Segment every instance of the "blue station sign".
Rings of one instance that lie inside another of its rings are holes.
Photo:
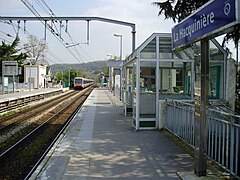
[[[212,0],[205,5],[197,11],[172,28],[172,43],[173,49],[180,47],[199,40],[207,36],[221,31],[237,23],[238,16],[238,8],[239,4],[238,0]]]

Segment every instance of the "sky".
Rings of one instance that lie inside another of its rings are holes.
[[[136,26],[136,48],[147,39],[153,32],[162,33],[170,33],[174,24],[171,20],[167,20],[160,16],[158,16],[158,7],[151,4],[155,0],[112,0],[23,0],[28,2],[43,16],[49,16],[45,10],[40,5],[44,1],[57,17],[65,16],[74,17],[78,17],[95,16],[127,22],[134,23]],[[62,43],[58,40],[49,32],[47,32],[47,37],[48,51],[46,57],[50,64],[63,63],[86,63],[92,61],[105,60],[110,58],[109,54],[120,57],[120,38],[114,36],[114,32],[122,35],[123,58],[127,57],[132,51],[131,31],[130,27],[96,21],[90,21],[90,38],[89,45],[86,45],[87,39],[86,35],[87,23],[84,21],[69,21],[67,27],[67,29],[72,39],[72,41],[66,33],[64,36],[64,31],[62,32],[64,39],[64,43],[75,44],[76,46],[65,48]],[[0,16],[8,16],[12,17],[23,16],[34,16],[21,0],[0,0],[1,4],[0,9]],[[23,31],[24,27],[23,22],[20,22],[19,36],[23,43],[27,43],[27,34],[29,33],[35,35],[40,39],[44,39],[44,25],[39,22],[26,22],[26,29],[27,33]],[[16,34],[17,23],[13,21],[15,29],[12,25],[0,22],[0,40],[12,41]],[[66,30],[66,25],[64,21],[63,24]],[[7,36],[7,34],[11,35],[12,37]]]

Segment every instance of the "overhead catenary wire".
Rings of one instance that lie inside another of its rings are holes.
[[[70,55],[71,53],[73,57],[74,56],[76,60],[80,63],[84,63],[80,61],[79,61],[75,54],[74,54],[71,50],[67,49],[70,53]],[[33,35],[31,33],[25,30],[25,32],[29,35]],[[14,27],[14,24],[12,23],[8,24]],[[14,36],[7,34],[9,37],[14,37]],[[24,43],[21,39],[19,40],[25,44],[27,44],[25,41]],[[6,34],[6,33],[2,31],[2,33]],[[20,30],[22,30],[21,27]],[[60,59],[59,57],[58,59]],[[64,62],[63,60],[62,62]],[[1,32],[1,31],[0,30],[0,32]],[[52,54],[53,54],[53,53],[52,52]]]
[[[53,11],[47,4],[44,0],[41,0],[49,10],[51,13],[49,13],[51,17],[57,17],[55,13]],[[69,32],[70,31],[65,31],[70,39],[70,40],[74,46],[75,42],[76,43],[73,39]],[[82,56],[76,47],[75,45],[74,48],[79,57],[79,58],[83,60],[83,54]],[[62,23],[60,20],[60,30],[59,34],[61,39],[61,28],[63,28],[66,26],[62,25]],[[56,25],[55,28],[57,29]],[[83,61],[80,62],[84,63]],[[53,21],[54,25],[55,25],[55,24]],[[85,54],[87,54],[86,51]],[[90,57],[89,54],[88,57]],[[86,60],[88,59],[86,58],[85,58]],[[40,0],[36,0],[38,1]],[[90,59],[92,59],[91,57]]]
[[[63,45],[66,47],[66,44],[68,44],[68,43],[64,43],[65,42],[61,34],[61,28],[65,28],[66,29],[62,32],[67,32],[69,35],[70,38],[72,36],[66,31],[67,27],[64,26],[61,22],[62,21],[52,21],[52,25],[56,28],[55,29],[51,26],[48,24],[47,28],[57,39],[63,41]],[[44,0],[41,0],[41,3],[40,0],[35,0],[42,10],[43,9],[48,14],[52,17],[57,17],[53,11],[47,4]],[[39,17],[39,20],[43,23],[40,18],[41,16],[39,12],[26,0],[21,0],[30,10],[36,17]],[[80,53],[77,48],[73,48],[78,55],[81,60],[77,60],[79,62],[83,62],[83,58],[82,58],[83,56],[85,60],[90,61],[90,59],[93,60],[87,52],[83,52],[90,58],[86,58],[82,55]],[[60,23],[60,30],[56,27],[56,23]],[[74,57],[76,59],[76,57],[72,51],[68,49],[68,50]],[[66,24],[67,26],[67,22],[66,20]],[[72,41],[71,38],[70,40]]]
[[[59,60],[63,60],[61,58],[57,57],[57,55],[56,55],[52,52],[49,50],[47,52],[48,54],[52,54],[50,55],[56,59],[54,60],[58,60],[56,61],[55,61],[48,59],[49,60],[56,64],[57,64]],[[14,35],[12,35],[1,30],[0,29],[0,33],[4,34],[9,37],[14,38]],[[22,29],[20,26],[19,30],[21,30],[25,33],[27,33],[27,35],[31,35],[35,36],[34,35],[30,33],[30,32],[25,29]],[[6,21],[0,21],[3,23],[7,23],[5,24],[12,25]],[[3,38],[0,38],[10,43],[12,43],[12,42]],[[27,42],[24,42],[21,38],[20,40],[23,44],[27,44]],[[17,26],[13,24],[11,24],[14,26]],[[61,61],[63,62],[65,61]]]

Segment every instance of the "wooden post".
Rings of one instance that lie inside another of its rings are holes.
[[[209,101],[208,97],[209,81],[209,40],[208,38],[204,38],[201,42],[201,58],[199,66],[196,69],[196,73],[195,94],[195,127],[195,138],[196,142],[195,147],[195,174],[198,176],[206,176],[207,168],[207,154],[206,156],[207,148],[207,125],[208,105]]]

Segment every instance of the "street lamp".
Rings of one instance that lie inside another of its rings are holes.
[[[112,54],[107,54],[107,55],[111,60],[112,58]]]
[[[122,34],[114,33],[115,38],[116,37],[120,37],[120,60],[122,60]]]
[[[30,63],[29,76],[29,91],[31,91],[31,77],[32,79],[31,75],[32,77],[31,72],[32,65],[30,61]]]
[[[120,37],[120,60],[122,60],[122,34],[114,33],[115,38],[116,37]],[[122,87],[123,83],[122,80],[123,82],[122,77],[122,68],[121,66],[120,73],[120,100],[122,100],[122,93],[123,95],[122,91]],[[115,82],[114,83],[115,85]]]

